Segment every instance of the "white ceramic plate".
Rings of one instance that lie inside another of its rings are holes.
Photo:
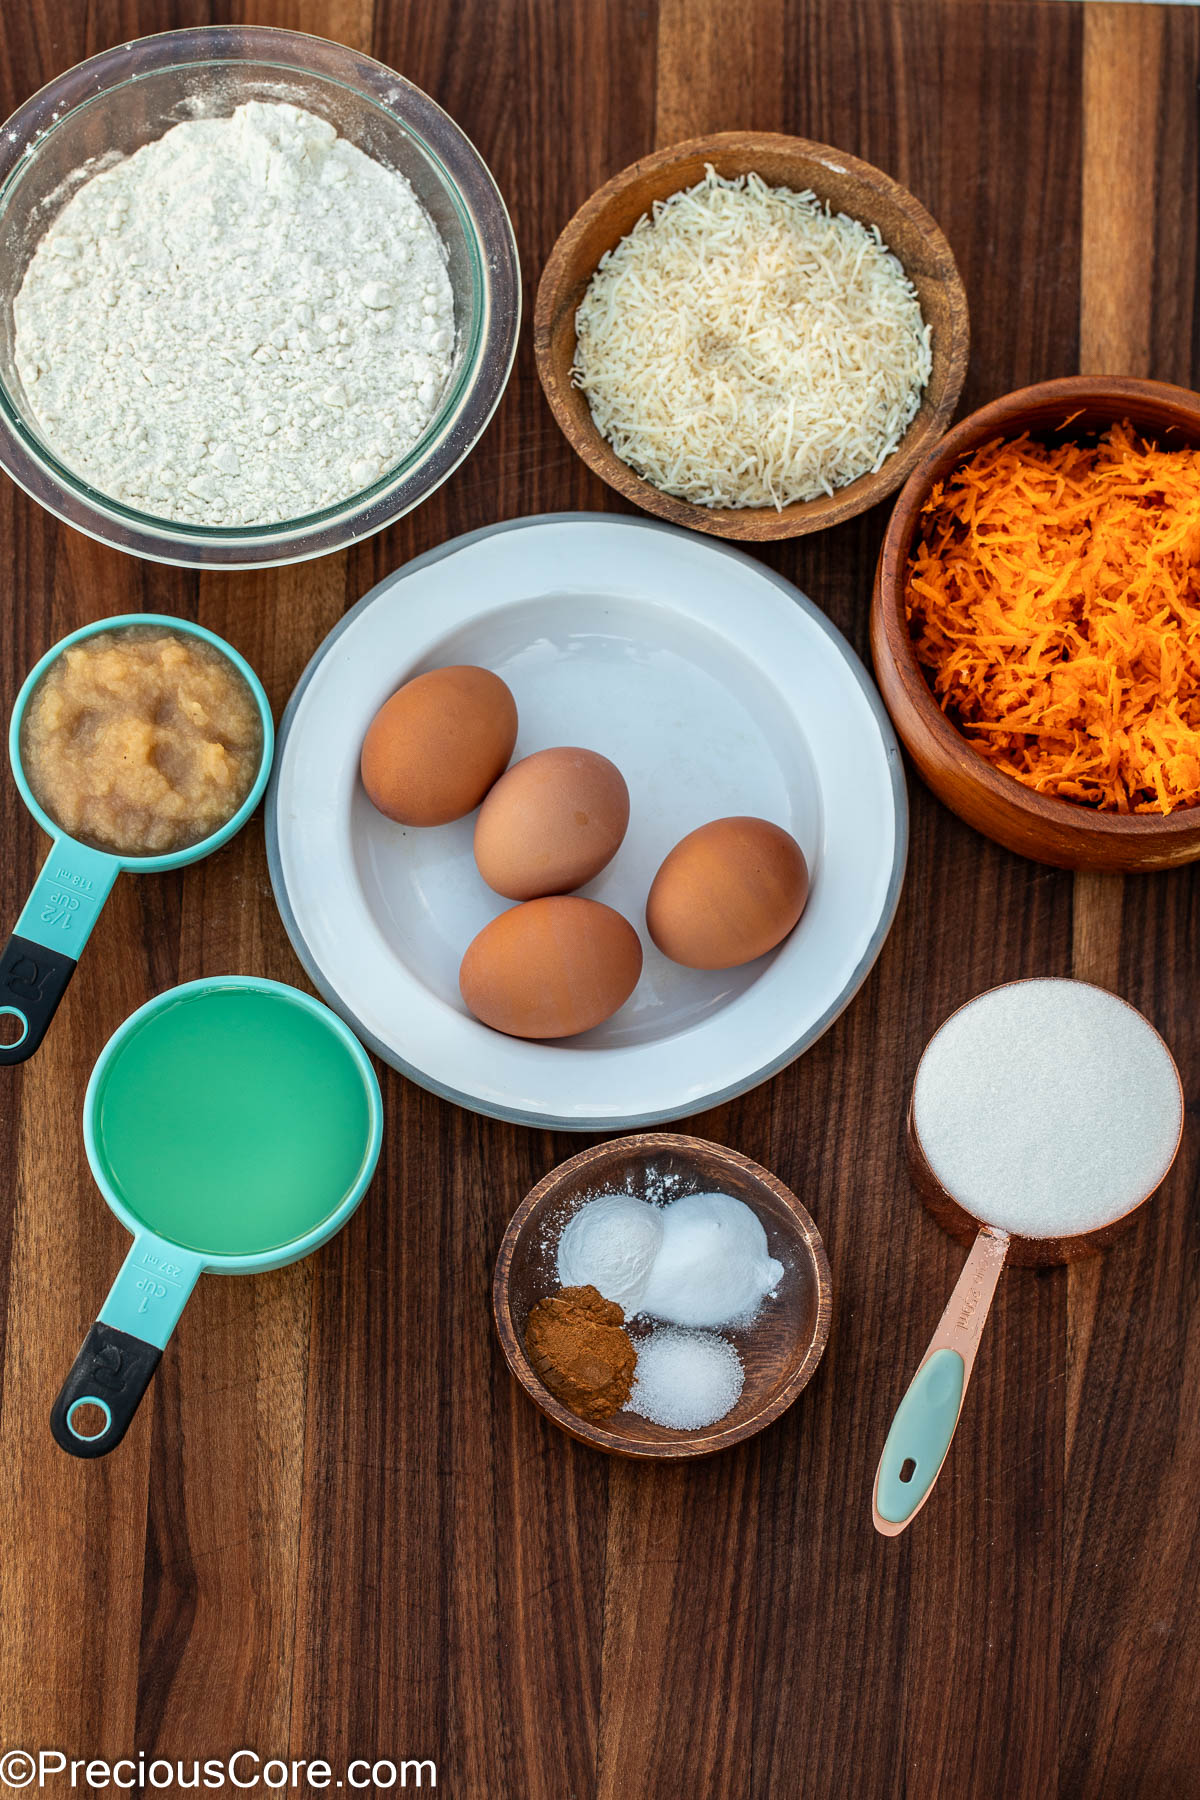
[[[274,895],[295,949],[322,995],[383,1059],[427,1088],[471,1109],[505,1119],[577,1130],[629,1129],[687,1116],[753,1087],[806,1049],[845,1008],[872,967],[894,915],[906,857],[906,797],[898,747],[878,696],[853,650],[805,595],[741,552],[653,522],[591,513],[518,520],[459,538],[390,575],[343,618],[308,665],[281,723],[266,817]],[[500,673],[514,693],[521,721],[516,757],[557,744],[582,745],[610,756],[631,790],[631,827],[616,860],[582,892],[611,904],[640,929],[645,971],[632,999],[603,1027],[559,1043],[517,1041],[489,1030],[467,1013],[457,990],[458,963],[477,930],[509,904],[486,888],[472,862],[473,817],[424,832],[392,824],[372,808],[357,778],[361,739],[374,712],[405,679],[451,663],[477,663]],[[673,965],[654,948],[644,929],[644,902],[658,863],[682,836],[707,820],[737,813],[769,817],[798,838],[812,871],[811,896],[799,926],[779,950],[742,969],[705,975]]]

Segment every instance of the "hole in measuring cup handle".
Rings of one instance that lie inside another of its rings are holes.
[[[104,1434],[112,1426],[112,1414],[107,1402],[97,1396],[89,1395],[74,1401],[69,1408],[66,1415],[68,1428],[74,1436],[85,1443]],[[96,1409],[102,1417],[102,1423],[96,1431],[86,1430],[80,1416],[85,1415],[89,1409]]]
[[[0,1048],[14,1050],[19,1048],[28,1033],[28,1022],[24,1014],[18,1008],[8,1005],[0,1005]],[[16,1021],[15,1026],[8,1024],[9,1020]]]
[[[0,958],[0,1016],[15,1016],[24,1023],[21,1035],[11,1042],[0,1041],[0,1064],[14,1064],[28,1059],[42,1042],[76,966],[75,959],[14,933]]]

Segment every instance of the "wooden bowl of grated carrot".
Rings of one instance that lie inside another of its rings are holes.
[[[947,806],[981,833],[1031,859],[1067,868],[1130,871],[1164,869],[1200,858],[1200,395],[1164,384],[1128,378],[1078,376],[1038,384],[991,402],[956,425],[912,472],[895,505],[879,557],[870,635],[878,682],[896,729],[923,779]]]

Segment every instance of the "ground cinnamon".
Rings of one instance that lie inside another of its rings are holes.
[[[624,1328],[624,1312],[618,1304],[606,1300],[594,1286],[568,1287],[536,1304],[531,1310],[525,1333],[525,1348],[534,1371],[550,1392],[578,1415],[593,1422],[605,1419],[621,1408],[630,1397],[637,1358],[633,1343]]]

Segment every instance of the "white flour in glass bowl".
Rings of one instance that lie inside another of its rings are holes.
[[[368,488],[418,442],[436,412],[454,360],[454,309],[443,244],[404,176],[366,156],[319,117],[289,104],[249,102],[227,117],[184,122],[83,185],[41,238],[14,303],[16,365],[35,419],[55,456],[109,497],[145,513],[206,526],[259,526],[310,514]]]

